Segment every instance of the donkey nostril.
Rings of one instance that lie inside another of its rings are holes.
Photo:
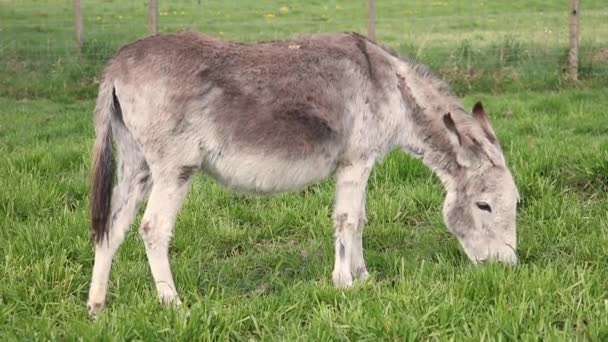
[[[518,265],[519,263],[519,257],[517,252],[515,248],[509,244],[505,244],[512,250],[513,254],[512,259],[509,261],[514,265]]]
[[[506,246],[507,246],[516,254],[517,254],[516,250],[511,244],[507,243],[506,242]]]
[[[514,266],[515,264],[515,266],[519,264],[520,263],[520,259],[517,253],[517,252],[514,251],[513,259],[512,262]]]
[[[484,259],[477,259],[475,260],[475,264],[479,265],[483,265],[487,263],[488,263],[488,259],[486,258]]]

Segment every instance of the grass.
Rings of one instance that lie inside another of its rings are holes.
[[[332,288],[333,245],[330,217],[333,185],[330,181],[295,194],[260,197],[229,193],[205,176],[198,175],[179,219],[171,249],[173,269],[179,291],[190,312],[163,309],[158,303],[141,241],[134,228],[119,252],[111,279],[109,306],[95,323],[88,318],[85,305],[93,258],[88,229],[87,181],[93,132],[91,116],[96,77],[103,60],[121,43],[144,33],[144,23],[130,25],[125,22],[143,16],[144,9],[139,2],[96,1],[87,7],[89,24],[106,20],[107,28],[90,31],[91,38],[79,62],[70,54],[68,25],[50,24],[68,20],[65,12],[70,3],[22,2],[0,6],[0,35],[3,57],[0,61],[0,313],[0,340],[125,340],[427,340],[608,340],[608,161],[607,88],[599,86],[606,80],[602,62],[592,62],[592,69],[577,86],[563,83],[548,60],[534,60],[544,53],[552,62],[561,47],[532,34],[540,24],[556,30],[560,7],[539,1],[483,2],[473,23],[462,16],[470,8],[453,1],[401,7],[395,0],[378,2],[379,17],[416,16],[414,23],[378,22],[379,40],[428,61],[462,93],[467,107],[480,98],[488,108],[523,198],[518,216],[520,265],[517,269],[490,264],[479,268],[469,264],[454,238],[445,230],[440,213],[443,192],[438,182],[423,165],[399,153],[391,154],[372,174],[368,194],[368,219],[364,247],[372,279],[346,292]],[[281,37],[299,32],[363,29],[363,9],[345,1],[299,3],[262,1],[245,8],[236,1],[206,4],[211,15],[200,24],[196,18],[197,1],[161,2],[161,29],[174,30],[180,25],[205,26],[211,32],[245,40]],[[607,11],[600,1],[584,2],[594,27],[582,36],[590,48],[603,45],[607,28],[594,14]],[[485,70],[488,75],[466,81],[459,68]],[[516,14],[543,9],[542,23],[530,15],[519,18]],[[518,27],[507,35],[509,19],[517,18]],[[426,36],[424,21],[438,24]],[[123,15],[122,25],[109,25]],[[544,75],[531,86],[527,80]],[[510,81],[500,75],[520,75]],[[492,54],[501,50],[514,53]]]
[[[87,176],[92,133],[91,120],[92,101],[61,104],[46,100],[0,99],[0,152],[5,159],[0,167],[0,256],[0,338],[7,339],[39,338],[168,339],[303,339],[450,338],[477,340],[481,338],[526,339],[541,336],[547,339],[608,339],[608,267],[608,136],[605,123],[606,92],[601,90],[573,90],[555,93],[473,94],[464,100],[468,104],[481,97],[491,109],[495,125],[524,198],[519,214],[519,247],[522,263],[516,270],[496,265],[474,267],[466,261],[456,242],[443,227],[440,214],[442,191],[436,179],[421,164],[395,153],[374,171],[370,184],[365,249],[373,279],[346,292],[332,288],[330,278],[333,251],[330,212],[333,185],[325,182],[302,193],[267,197],[245,196],[226,192],[206,177],[198,176],[178,222],[172,248],[172,259],[179,289],[190,310],[190,317],[159,307],[139,236],[133,231],[120,251],[112,275],[110,305],[97,323],[89,321],[84,307],[93,257],[87,230]]]

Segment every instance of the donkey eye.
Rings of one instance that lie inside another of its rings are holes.
[[[481,210],[483,210],[491,213],[492,211],[490,205],[488,203],[479,201],[480,202],[476,202],[477,207]]]

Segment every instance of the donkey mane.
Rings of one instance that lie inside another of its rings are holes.
[[[425,149],[423,161],[434,170],[439,170],[439,175],[445,185],[452,185],[453,177],[447,181],[443,176],[444,172],[462,179],[465,169],[475,164],[472,169],[479,173],[493,164],[485,163],[486,167],[482,167],[484,160],[497,154],[501,155],[502,151],[497,141],[486,132],[482,133],[484,128],[478,124],[469,111],[465,110],[446,82],[435,75],[429,66],[419,62],[412,56],[403,54],[394,49],[378,43],[356,32],[347,33],[378,48],[408,66],[410,75],[425,83],[425,88],[430,90],[434,93],[433,97],[441,99],[446,106],[437,105],[427,108],[421,105],[414,94],[405,75],[397,74],[398,87],[404,101],[409,108],[414,124],[418,125],[425,145],[430,145],[431,149]],[[456,135],[457,144],[450,138],[450,134]],[[481,104],[477,103],[475,107],[483,111]],[[422,152],[414,148],[413,151],[415,155]],[[446,107],[452,107],[450,111]]]
[[[351,31],[353,32],[344,32],[346,33],[363,40],[370,44],[374,45],[388,54],[396,58],[409,65],[412,69],[419,77],[428,80],[442,95],[453,97],[454,95],[448,83],[436,76],[428,65],[418,62],[414,56],[399,51],[391,47],[372,40],[368,37],[357,32]]]

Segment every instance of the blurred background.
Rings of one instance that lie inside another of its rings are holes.
[[[55,99],[88,98],[95,96],[97,78],[102,67],[121,45],[155,32],[171,32],[189,29],[203,31],[215,36],[242,41],[268,40],[319,32],[354,31],[367,34],[369,21],[374,27],[376,40],[431,66],[433,70],[448,80],[458,95],[472,91],[491,92],[534,90],[553,90],[570,84],[567,75],[571,0],[521,0],[439,1],[359,0],[298,1],[178,0],[169,1],[147,0],[128,1],[110,0],[0,0],[0,95],[21,98],[51,97]],[[605,0],[583,0],[580,5],[579,48],[576,85],[604,86],[608,84],[608,5]]]

